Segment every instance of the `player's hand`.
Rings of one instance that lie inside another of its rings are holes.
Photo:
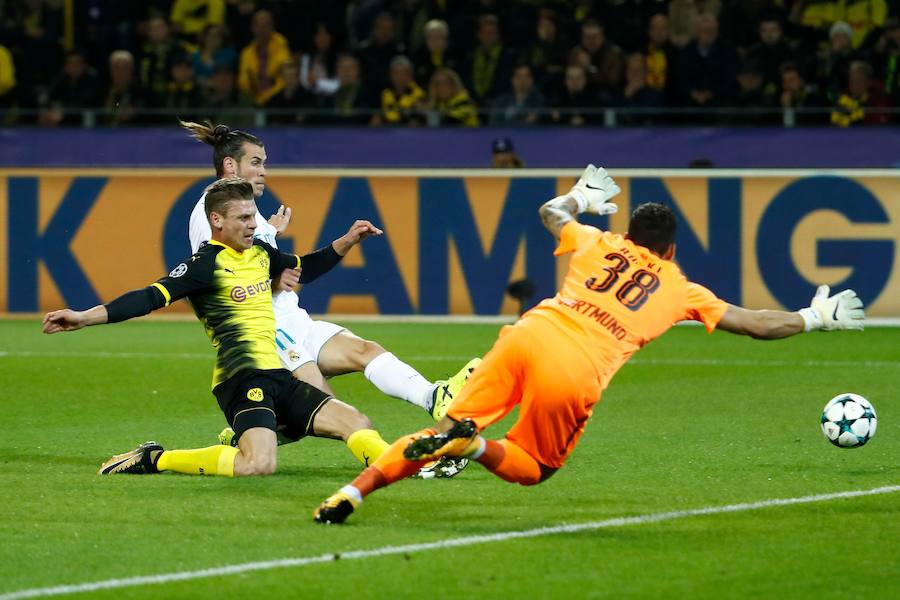
[[[286,229],[290,221],[292,212],[291,208],[284,205],[281,205],[276,213],[272,215],[268,221],[268,223],[276,229],[276,237],[281,235]]]
[[[61,310],[53,311],[46,314],[42,323],[42,331],[47,334],[51,334],[61,332],[78,330],[86,326],[86,320],[84,317],[83,312],[73,311],[69,309],[63,309]]]
[[[273,287],[275,291],[286,291],[284,292],[294,291],[299,283],[301,272],[300,268],[293,269],[289,268],[283,270],[281,274],[273,281]]]
[[[333,247],[339,255],[343,256],[354,246],[370,236],[382,235],[383,231],[376,227],[370,222],[366,220],[356,220],[345,235],[333,242]]]
[[[801,310],[801,315],[806,310],[814,311],[814,315],[807,314],[806,318],[812,316],[812,326],[807,329],[821,329],[826,331],[851,329],[861,331],[864,327],[865,315],[862,302],[853,290],[847,289],[831,296],[829,285],[820,285],[817,290],[811,302],[810,308]]]
[[[591,164],[587,167],[569,193],[577,201],[579,213],[588,213],[600,215],[615,214],[618,209],[617,205],[609,201],[621,192],[620,188],[604,168],[598,168]]]

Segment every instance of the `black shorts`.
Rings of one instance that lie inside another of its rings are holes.
[[[333,397],[306,383],[294,379],[286,369],[272,370],[255,370],[243,371],[216,387],[213,392],[229,424],[235,432],[237,440],[247,430],[254,427],[266,427],[291,439],[296,440],[312,433],[316,413]]]

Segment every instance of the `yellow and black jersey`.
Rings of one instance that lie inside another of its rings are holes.
[[[182,298],[188,298],[198,318],[203,324],[212,344],[218,351],[212,381],[213,389],[244,369],[266,370],[283,368],[276,351],[275,327],[270,280],[287,268],[303,267],[300,282],[307,283],[332,268],[341,258],[331,246],[302,257],[281,252],[257,239],[250,249],[239,251],[212,240],[162,278],[146,288],[125,294],[107,305],[108,321],[112,323],[148,313]]]

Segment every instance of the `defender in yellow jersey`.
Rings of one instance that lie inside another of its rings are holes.
[[[726,303],[701,286],[688,281],[674,262],[676,221],[673,211],[662,204],[644,203],[633,212],[627,235],[617,235],[577,223],[575,216],[581,213],[610,214],[617,211],[616,205],[608,202],[620,189],[606,171],[590,165],[569,193],[546,202],[540,210],[544,225],[559,242],[556,254],[573,254],[561,292],[524,314],[516,324],[502,328],[499,338],[450,407],[446,417],[434,427],[400,438],[358,477],[325,500],[313,513],[319,523],[342,523],[370,492],[409,476],[425,461],[445,456],[472,458],[506,481],[529,486],[542,482],[563,466],[579,440],[594,407],[613,375],[636,351],[680,320],[700,320],[709,332],[716,328],[761,339],[777,339],[816,329],[862,329],[864,316],[860,299],[850,289],[829,298],[827,286],[821,286],[810,306],[797,312],[748,310]],[[485,440],[479,432],[507,415],[518,405],[518,420],[501,441]]]
[[[239,437],[238,448],[222,445],[192,450],[165,450],[158,444],[149,441],[133,451],[115,456],[101,466],[100,474],[149,473],[168,470],[185,473],[233,476],[270,474],[275,471],[277,460],[276,431],[294,440],[307,435],[346,439],[374,434],[367,419],[352,407],[310,385],[292,378],[290,372],[283,369],[276,351],[274,320],[269,279],[288,268],[302,268],[301,281],[311,281],[337,264],[341,257],[332,245],[302,257],[283,253],[254,238],[256,208],[251,184],[242,178],[220,179],[206,189],[207,212],[213,231],[212,240],[165,276],[146,288],[129,292],[111,302],[85,311],[60,310],[46,314],[43,324],[45,334],[76,330],[86,326],[122,321],[151,312],[181,298],[188,298],[218,354],[212,380],[213,392],[229,423]],[[358,221],[359,235],[381,233],[371,223]],[[380,450],[384,443],[376,433],[375,447]]]

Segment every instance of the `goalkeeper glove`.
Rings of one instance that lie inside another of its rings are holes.
[[[827,331],[849,329],[860,330],[864,328],[865,315],[862,302],[853,290],[845,290],[829,297],[830,289],[828,285],[821,285],[817,289],[810,306],[799,311],[800,316],[804,319],[805,331],[821,329]]]
[[[578,213],[590,213],[600,215],[614,214],[618,209],[617,205],[608,201],[622,191],[604,168],[598,168],[591,164],[587,166],[579,179],[569,192],[570,196],[575,199],[578,207]]]

